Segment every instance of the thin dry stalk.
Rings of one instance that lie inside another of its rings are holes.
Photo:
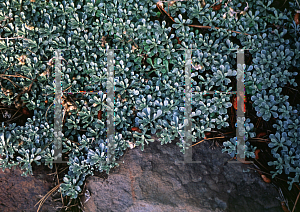
[[[203,26],[193,25],[189,25],[187,26],[199,28],[211,29],[211,27],[209,26]],[[228,31],[234,32],[239,34],[250,35],[250,34],[240,32],[232,30],[226,29]],[[216,29],[222,29],[224,28],[214,27]]]
[[[269,169],[264,166],[256,159],[254,160],[267,170],[269,171]],[[270,173],[270,175],[271,175],[271,174]]]
[[[163,10],[165,14],[174,22],[175,22],[172,16],[171,17],[169,13],[168,13],[160,6],[162,1],[160,1],[156,3],[157,7],[162,13]],[[211,27],[209,26],[205,26],[191,25],[187,25],[191,27],[202,28],[211,29]],[[250,35],[250,34],[240,32],[227,29],[225,30],[229,31],[234,32],[239,34]],[[214,28],[216,29],[220,29],[222,28],[216,27]]]
[[[271,140],[269,139],[255,138],[250,138],[249,140],[261,140],[258,142],[267,142]]]
[[[19,88],[20,86],[16,84],[11,80],[5,77],[1,76],[0,77],[9,81],[13,84],[14,87],[18,86]]]
[[[55,93],[45,94],[41,94],[45,96],[51,95],[56,93],[54,92]],[[63,91],[63,92],[67,92],[65,91],[70,88],[72,85],[70,86],[64,90]],[[91,85],[91,84],[90,83],[90,85]]]
[[[226,138],[223,136],[221,137],[216,137],[204,139],[196,143],[191,146],[192,147],[200,143],[201,143],[206,140],[210,140],[220,138]]]
[[[77,203],[73,205],[71,205],[66,207],[66,211],[67,210],[72,207],[77,206],[78,206],[78,203]]]
[[[17,109],[11,108],[0,108],[0,110],[15,110]]]
[[[15,63],[14,63],[10,65],[5,71],[9,70]]]
[[[47,113],[50,108],[54,103],[53,101],[50,106],[48,108],[45,115],[46,119],[47,123],[48,122],[47,117]]]
[[[156,4],[158,8],[161,12],[162,14],[163,12],[162,11],[166,12],[164,13],[167,14],[168,17],[174,22],[175,22],[172,16],[170,16],[170,14],[165,11],[160,5],[161,4],[158,4],[162,2],[157,2]]]
[[[1,38],[0,36],[0,40],[5,40],[18,39],[31,40],[23,37],[22,35],[22,37],[18,36],[20,37],[6,38]]]
[[[12,117],[13,119],[14,117],[17,113],[18,113],[21,108],[19,108]]]
[[[216,2],[209,7],[209,9],[213,7],[214,5],[218,3],[222,3],[222,0],[220,0]]]
[[[32,52],[29,48],[26,48],[27,50],[34,54],[36,53]]]
[[[300,9],[300,6],[298,0],[296,0],[297,3]]]
[[[18,77],[25,78],[30,80],[34,80],[33,79],[20,75],[22,74],[12,75],[0,74],[0,77]]]
[[[59,179],[57,171],[57,167],[55,163],[56,173],[57,179],[59,186],[60,184]],[[61,190],[60,188],[61,198],[62,204],[64,207],[64,203],[61,191]]]
[[[9,119],[11,120],[4,121],[5,123],[8,122],[15,120],[21,117],[23,114],[20,114],[20,115],[14,118]]]
[[[65,167],[65,168],[61,170],[58,174],[59,174],[68,168],[70,167]],[[46,174],[48,175],[52,175],[57,173],[55,172],[54,173]]]
[[[37,212],[39,212],[39,211],[46,200],[49,196],[57,190],[60,186],[60,184],[59,184],[52,189],[40,200],[39,201],[34,207],[36,207],[37,204],[39,204],[39,208],[38,206]]]
[[[64,90],[64,92],[73,86],[71,84],[69,87]]]
[[[292,210],[292,212],[294,212],[295,208],[299,198],[300,194],[300,191],[299,193],[296,200]]]

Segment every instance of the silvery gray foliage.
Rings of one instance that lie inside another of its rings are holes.
[[[150,128],[152,134],[155,134],[156,131],[155,126],[155,120],[162,115],[162,110],[156,110],[158,111],[153,113],[151,110],[151,108],[147,107],[142,110],[142,112],[138,112],[137,114],[138,118],[136,120],[141,127],[143,128],[145,127]]]
[[[223,144],[225,148],[221,150],[223,151],[221,152],[226,152],[232,157],[234,157],[237,153],[237,151],[239,151],[240,157],[249,158],[255,158],[255,153],[254,153],[257,148],[257,147],[252,146],[248,141],[244,144],[246,145],[241,145],[241,142],[237,140],[237,137],[233,137],[235,138],[230,138],[230,140],[223,143]],[[240,154],[243,153],[242,155]]]
[[[231,70],[228,69],[230,69],[229,66],[225,66],[221,65],[218,69],[216,67],[212,67],[213,75],[212,79],[211,77],[210,85],[220,86],[220,90],[226,90],[226,86],[224,85],[227,85],[232,81],[228,78],[226,78],[228,72],[230,73]]]
[[[293,78],[296,74],[288,71],[292,67],[299,68],[299,42],[297,25],[288,19],[290,11],[282,12],[269,6],[271,1],[257,1],[249,2],[249,11],[238,19],[230,14],[230,7],[235,11],[243,8],[241,3],[231,1],[227,6],[218,11],[214,11],[209,7],[215,2],[208,0],[203,8],[200,2],[175,2],[169,9],[176,22],[167,28],[167,22],[150,21],[151,16],[156,16],[158,11],[155,2],[148,0],[139,1],[135,0],[121,1],[114,0],[68,1],[50,1],[22,2],[22,11],[15,9],[21,7],[20,2],[2,0],[0,4],[0,33],[3,38],[22,36],[27,39],[9,39],[0,41],[0,67],[8,75],[20,74],[28,78],[11,77],[11,81],[2,79],[1,88],[11,89],[11,93],[2,89],[0,93],[1,103],[12,106],[16,96],[32,84],[32,79],[36,79],[29,92],[22,94],[20,100],[30,110],[34,111],[34,117],[28,118],[24,127],[13,124],[0,128],[0,153],[4,156],[0,160],[1,168],[22,167],[25,175],[32,173],[32,162],[53,167],[54,151],[53,103],[55,90],[54,49],[70,49],[62,52],[62,90],[79,91],[102,91],[98,94],[88,95],[77,94],[71,96],[74,101],[74,109],[65,114],[65,124],[63,128],[62,152],[69,157],[69,171],[60,187],[63,194],[75,199],[81,191],[84,179],[95,170],[108,172],[119,163],[114,162],[107,164],[107,151],[111,146],[115,153],[113,159],[118,159],[129,146],[127,141],[135,138],[135,145],[144,148],[144,143],[153,142],[149,134],[156,133],[162,145],[168,143],[177,137],[181,139],[177,144],[183,153],[188,145],[184,139],[185,113],[184,97],[185,75],[185,58],[184,51],[174,50],[178,48],[194,48],[199,50],[192,52],[192,92],[199,92],[211,90],[231,91],[230,77],[240,77],[239,67],[235,71],[236,55],[231,49],[240,48],[252,48],[253,64],[245,66],[245,77],[246,93],[252,96],[253,108],[267,121],[272,115],[280,119],[274,127],[286,141],[282,144],[272,136],[274,149],[281,144],[281,152],[271,151],[278,159],[278,174],[282,169],[282,161],[286,162],[285,173],[296,172],[295,178],[291,178],[292,182],[298,182],[299,164],[299,117],[295,109],[288,104],[287,98],[282,96],[280,87],[289,83],[293,86],[297,86]],[[200,93],[192,93],[192,127],[191,138],[194,143],[199,138],[204,138],[204,132],[227,127],[227,110],[231,105],[229,95],[204,96]],[[115,129],[117,130],[113,144],[107,142],[105,124],[108,109],[106,96],[103,92],[107,87],[107,56],[105,52],[109,49],[122,49],[114,52],[115,68]],[[244,123],[246,139],[255,137],[255,128],[248,118]],[[213,27],[208,34],[201,29],[189,27],[195,17],[203,25]],[[223,144],[230,148],[229,153],[233,156],[235,152],[235,137]],[[245,149],[246,157],[253,157],[254,147],[246,142]],[[287,29],[282,28],[273,30],[267,27],[267,23],[285,25]],[[241,46],[232,40],[233,37],[241,42]],[[141,131],[132,131],[131,127],[138,127]],[[292,39],[286,37],[287,33],[291,33]],[[234,31],[250,34],[245,36]],[[183,13],[187,14],[187,19],[183,19]],[[102,110],[102,120],[98,115]],[[182,41],[180,45],[175,37]],[[18,85],[13,87],[12,81]],[[135,43],[139,48],[134,49]],[[172,26],[176,30],[171,32]],[[146,61],[142,61],[146,54]],[[9,66],[14,63],[13,69]]]
[[[276,171],[270,172],[273,173],[272,178],[274,178],[277,174],[281,174],[283,170],[288,176],[290,172],[295,172],[295,178],[289,177],[287,178],[292,181],[287,183],[290,184],[288,189],[291,190],[293,183],[298,181],[300,160],[299,161],[300,155],[300,142],[299,138],[300,132],[299,122],[300,116],[296,115],[299,110],[299,105],[297,105],[297,110],[291,111],[291,115],[289,118],[285,118],[281,120],[277,120],[273,126],[276,130],[276,133],[270,135],[271,141],[268,145],[272,148],[272,153],[277,160],[268,162],[268,166],[276,166]],[[278,151],[280,148],[280,152]]]
[[[196,18],[199,22],[201,24],[203,24],[203,18],[205,14],[208,10],[209,6],[206,4],[205,8],[204,6],[203,8],[200,1],[196,2],[198,3],[190,2],[194,5],[190,5],[188,8],[187,6],[188,10],[188,14],[190,14],[190,19],[192,19]]]
[[[226,147],[222,149],[222,153],[226,152],[232,157],[234,157],[236,153],[237,139],[235,136],[234,138],[230,138],[230,140],[228,141],[223,142],[223,146]]]
[[[189,32],[190,28],[187,26],[185,25],[193,23],[192,22],[192,20],[188,19],[187,20],[183,19],[181,14],[179,14],[177,19],[177,17],[174,18],[175,23],[171,26],[174,27],[176,29],[175,32],[177,37],[182,38],[183,36],[183,34],[181,33],[188,32]]]
[[[222,142],[225,148],[221,150],[223,151],[221,152],[226,152],[231,155],[232,158],[237,152],[237,146],[239,146],[244,153],[245,158],[255,158],[255,154],[254,153],[257,147],[252,146],[248,140],[249,140],[249,134],[251,138],[254,138],[256,135],[255,129],[253,124],[249,118],[248,117],[245,121],[245,118],[237,117],[237,121],[236,126],[239,130],[239,136],[243,136],[244,138],[245,145],[241,145],[239,141],[237,141],[237,137],[232,138],[228,141]]]
[[[268,96],[266,92],[266,90],[263,90],[261,94],[259,93],[256,94],[256,96],[252,96],[251,99],[253,102],[253,106],[257,112],[256,114],[258,117],[262,117],[265,121],[268,121],[271,117],[272,115],[275,119],[276,118],[278,117],[278,113],[276,111],[278,110],[278,106],[276,106],[279,102],[279,100],[275,99],[273,95]]]

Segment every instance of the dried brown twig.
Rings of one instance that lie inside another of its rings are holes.
[[[20,98],[20,96],[24,94],[29,92],[30,91],[32,87],[34,82],[37,81],[37,77],[36,79],[33,79],[30,85],[28,86],[30,87],[24,87],[23,91],[19,93],[16,97],[16,100]]]
[[[58,181],[58,185],[60,185],[59,176],[58,178],[57,167],[55,163],[56,172],[57,180]],[[64,203],[62,194],[60,191],[61,195],[61,200],[64,207]],[[61,189],[60,188],[60,190],[61,190]]]
[[[300,192],[299,192],[295,203],[293,207],[292,212],[294,212],[295,208],[299,198],[300,194]]]
[[[37,204],[39,204],[39,206],[37,210],[37,212],[39,212],[39,211],[46,200],[49,196],[53,193],[60,187],[61,183],[59,184],[52,189],[40,200],[39,199],[39,203],[38,201],[34,207],[36,207]]]
[[[23,37],[22,35],[22,37],[18,36],[20,37],[6,38],[1,38],[0,36],[0,40],[5,40],[18,39],[31,40]]]
[[[209,26],[203,26],[193,25],[189,25],[187,26],[199,28],[211,29],[211,27]],[[227,29],[225,30],[229,31],[234,32],[239,34],[250,35],[250,34],[240,32]],[[214,27],[216,29],[222,29],[224,28]]]
[[[47,113],[50,108],[54,103],[53,101],[50,106],[48,108],[45,115],[46,120],[48,123],[47,117]]]
[[[164,12],[173,22],[175,22],[172,16],[164,10],[163,5],[164,4],[160,1],[156,3],[156,4],[158,8],[161,12],[162,14],[163,12],[161,11],[165,11]]]
[[[208,138],[202,140],[190,146],[192,147],[200,143],[201,143],[206,140],[210,140],[220,138],[225,138],[223,135],[222,137],[218,137]]]
[[[16,84],[11,80],[5,77],[1,76],[0,77],[9,81],[13,84],[14,87],[18,86],[19,88],[20,86]]]
[[[0,77],[11,77],[24,78],[31,80],[33,80],[33,79],[20,75],[22,74],[12,75],[0,74]]]
[[[162,1],[160,1],[156,3],[157,6],[159,10],[163,13],[164,12],[175,24],[175,22],[172,16],[163,9],[163,6]],[[205,26],[193,25],[189,25],[187,26],[199,28],[211,29],[211,26]],[[225,30],[233,32],[246,35],[251,35],[249,34],[240,32],[227,29]],[[213,28],[217,29],[221,29],[223,28],[215,27]],[[248,8],[248,4],[247,2],[247,6],[244,10],[245,12],[246,8]],[[227,6],[227,3],[226,4]]]
[[[209,9],[211,8],[218,3],[222,3],[222,0],[220,0],[211,5]]]

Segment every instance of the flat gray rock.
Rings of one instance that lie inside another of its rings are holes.
[[[151,136],[156,140],[145,147],[144,151],[141,151],[139,146],[131,149],[121,158],[120,166],[111,170],[107,179],[91,176],[87,178],[86,189],[90,191],[91,197],[84,205],[85,212],[137,212],[169,212],[228,212],[282,212],[280,203],[276,198],[278,194],[277,190],[270,184],[266,183],[261,179],[260,175],[253,170],[246,168],[254,166],[238,163],[224,163],[230,159],[229,155],[221,152],[221,146],[214,149],[211,148],[212,141],[205,141],[193,147],[193,161],[201,161],[198,163],[191,163],[185,164],[177,161],[184,161],[184,155],[180,152],[180,148],[176,144],[177,140],[162,146],[155,136]],[[85,202],[84,196],[82,202]]]

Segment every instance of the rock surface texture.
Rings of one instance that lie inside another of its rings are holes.
[[[184,156],[176,144],[176,140],[169,144],[165,145],[161,145],[157,138],[152,136],[156,141],[145,147],[144,151],[140,151],[140,146],[129,150],[120,160],[120,166],[111,170],[107,179],[91,176],[87,178],[86,189],[90,192],[91,196],[89,200],[84,204],[85,208],[85,212],[108,212],[112,211],[121,212],[185,212],[257,212],[282,212],[280,203],[276,198],[278,194],[277,190],[270,184],[264,182],[258,173],[251,169],[247,169],[247,167],[255,168],[251,165],[247,165],[239,163],[224,163],[230,159],[229,155],[221,152],[221,147],[211,148],[212,141],[205,141],[193,147],[193,161],[202,161],[198,163],[188,163],[186,164],[174,161],[184,161]]]
[[[36,212],[39,205],[35,206],[37,202],[51,190],[54,186],[54,182],[53,175],[49,175],[51,172],[51,170],[44,167],[40,167],[36,170],[32,171],[34,175],[29,175],[26,177],[20,175],[24,172],[18,167],[15,169],[7,169],[3,172],[0,168],[0,212]],[[61,201],[54,201],[54,199],[51,195],[45,202],[39,212],[52,212],[59,211],[62,206]],[[57,195],[59,199],[61,194],[57,193]]]

